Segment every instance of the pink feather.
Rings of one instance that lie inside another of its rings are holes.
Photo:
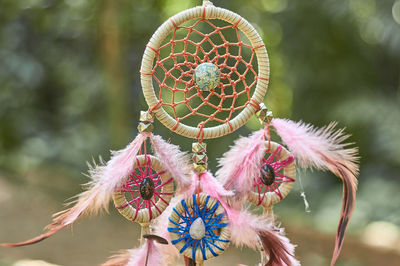
[[[259,248],[259,244],[257,235],[259,228],[270,228],[270,222],[262,219],[261,217],[253,215],[247,211],[243,210],[239,211],[226,206],[227,204],[221,202],[225,209],[229,222],[229,228],[231,232],[231,241],[235,246],[240,247],[244,245],[256,250]]]
[[[132,250],[122,250],[117,254],[112,256],[105,262],[100,265],[101,266],[126,266],[128,263],[130,259]]]
[[[161,245],[160,250],[163,255],[164,259],[164,264],[167,265],[174,264],[175,260],[179,257],[179,252],[174,245],[171,244],[170,236],[168,231],[169,217],[171,215],[173,207],[175,207],[178,202],[185,198],[192,196],[195,192],[197,187],[196,182],[192,182],[188,188],[180,194],[178,194],[173,198],[171,200],[169,204],[162,214],[155,220],[154,230],[155,234],[162,237],[168,241],[168,245]]]
[[[187,153],[180,151],[178,146],[168,143],[159,136],[153,135],[149,138],[151,138],[152,146],[155,153],[163,164],[165,168],[171,175],[177,183],[178,187],[178,194],[184,191],[192,182],[190,174],[191,170],[191,165]]]
[[[74,202],[68,203],[70,204],[76,203],[76,205],[53,215],[55,216],[52,223],[45,227],[48,231],[41,235],[27,241],[13,244],[9,243],[1,244],[4,246],[13,247],[33,244],[41,241],[49,237],[63,228],[75,222],[81,215],[88,214],[95,214],[103,209],[107,210],[110,199],[115,189],[122,185],[126,178],[133,169],[133,161],[145,139],[149,136],[150,133],[141,133],[123,150],[112,152],[112,157],[104,166],[104,164],[93,167],[89,165],[89,175],[92,181],[87,184],[88,190],[78,195],[78,199]]]
[[[284,246],[284,248],[287,252],[289,254],[290,266],[300,266],[300,262],[295,258],[294,253],[295,249],[295,245],[291,244],[288,238],[285,236],[281,234],[278,234],[278,239],[279,237]]]
[[[106,262],[100,266],[156,266],[163,265],[162,260],[163,262],[163,257],[159,249],[159,245],[152,240],[148,239],[140,248],[128,250],[124,251],[118,255],[112,257]]]
[[[179,252],[175,246],[171,242],[170,236],[168,231],[169,217],[171,215],[173,207],[175,207],[178,202],[186,197],[181,194],[172,198],[168,206],[164,211],[155,221],[154,230],[155,234],[162,237],[168,241],[168,245],[160,245],[160,251],[163,255],[164,261],[164,265],[174,264],[175,260],[179,258]]]
[[[254,215],[244,210],[236,210],[230,207],[226,201],[226,197],[233,195],[233,192],[227,190],[212,176],[210,172],[206,171],[199,174],[194,172],[195,178],[193,179],[198,180],[201,190],[205,193],[218,200],[225,210],[229,222],[229,226],[231,233],[231,239],[232,243],[239,247],[245,245],[255,249],[257,248],[257,231],[261,226],[261,228],[269,226],[269,223]]]
[[[288,147],[297,160],[299,165],[303,167],[314,167],[323,170],[329,170],[343,180],[343,201],[341,215],[337,231],[335,245],[331,265],[334,265],[340,253],[342,246],[346,229],[354,208],[357,185],[357,176],[359,171],[358,162],[358,152],[357,148],[349,148],[349,143],[342,143],[350,136],[344,134],[344,129],[335,130],[336,123],[332,123],[326,127],[318,129],[309,124],[301,122],[297,123],[289,120],[277,119],[273,119],[272,124],[283,141]]]
[[[157,266],[162,265],[162,263],[163,259],[162,254],[159,249],[159,244],[156,243],[152,240],[148,239],[144,245],[141,248],[134,250],[131,251],[131,256],[127,266]]]
[[[221,182],[226,189],[235,191],[235,197],[238,199],[244,199],[247,194],[252,190],[254,183],[259,175],[260,170],[263,158],[265,154],[265,129],[254,132],[250,137],[242,137],[236,141],[233,147],[227,152],[223,156],[219,161],[220,168],[216,174],[217,179]]]
[[[259,240],[260,240],[265,252],[269,258],[269,262],[265,265],[270,266],[297,266],[301,264],[294,258],[294,245],[291,244],[287,238],[281,235],[281,231],[277,233],[271,221],[261,217],[253,215],[245,210],[237,210],[230,208],[225,202],[220,201],[224,207],[229,221],[229,228],[231,232],[231,236],[230,239],[233,244],[239,247],[245,245],[253,249],[260,249]]]
[[[197,173],[193,174],[195,175],[193,179],[198,181],[202,189],[202,191],[214,198],[219,199],[221,199],[221,197],[233,196],[235,194],[231,191],[226,190],[213,176],[212,176],[210,172],[206,171],[204,172],[199,174]]]

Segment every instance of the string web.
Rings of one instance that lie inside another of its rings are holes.
[[[151,108],[157,109],[161,107],[177,121],[172,130],[176,129],[179,123],[200,128],[211,127],[226,124],[233,130],[230,121],[243,109],[250,103],[257,108],[258,104],[251,99],[258,79],[258,70],[255,49],[260,47],[253,47],[248,39],[237,27],[240,20],[234,24],[230,24],[224,21],[216,19],[212,20],[202,18],[197,20],[193,20],[178,26],[173,20],[174,29],[164,40],[159,49],[150,48],[154,50],[156,55],[152,73],[141,73],[152,75],[153,79],[153,86],[159,101],[157,105]],[[209,91],[202,91],[197,88],[193,79],[194,70],[200,63],[211,62],[220,69],[220,83],[216,88]]]
[[[121,189],[116,192],[125,192],[126,203],[120,206],[116,206],[116,209],[121,209],[125,208],[130,205],[135,208],[135,215],[133,219],[134,221],[137,217],[138,213],[141,209],[148,209],[150,218],[150,221],[153,217],[153,213],[151,209],[153,205],[161,214],[162,211],[158,208],[157,203],[159,199],[168,205],[169,203],[162,197],[165,195],[171,195],[174,193],[163,192],[162,188],[169,183],[172,182],[172,178],[171,178],[164,182],[162,181],[161,176],[165,171],[158,172],[151,168],[151,160],[149,156],[147,156],[145,161],[142,165],[137,158],[137,166],[131,173],[128,179]],[[140,192],[140,186],[145,178],[151,178],[154,184],[154,193],[152,197],[148,200],[142,199]]]
[[[279,160],[282,151],[282,147],[280,144],[277,149],[265,159],[264,157],[262,166],[266,165],[270,165],[273,169],[275,173],[275,181],[269,186],[265,185],[261,180],[260,176],[254,184],[254,190],[258,195],[258,205],[260,205],[268,192],[272,192],[277,194],[282,201],[283,197],[279,187],[281,183],[295,182],[295,179],[284,175],[283,172],[284,168],[290,164],[294,161],[294,156],[290,155],[287,159],[283,160]]]
[[[195,259],[197,250],[198,247],[200,249],[204,260],[207,260],[206,254],[206,250],[209,250],[215,256],[219,256],[215,251],[216,249],[223,250],[220,246],[220,242],[229,242],[229,240],[223,239],[220,236],[217,232],[220,229],[227,226],[228,224],[221,221],[224,216],[224,213],[217,215],[215,213],[219,205],[218,201],[209,209],[207,208],[207,204],[211,196],[207,196],[204,206],[200,207],[197,202],[198,199],[196,194],[192,196],[193,200],[193,204],[191,208],[189,208],[184,200],[181,201],[183,207],[185,211],[180,214],[174,207],[173,210],[181,219],[178,223],[169,219],[176,227],[168,227],[168,231],[179,234],[180,238],[170,241],[174,245],[180,241],[184,241],[184,246],[180,249],[180,253],[184,252],[187,248],[191,248],[192,254],[192,258]],[[191,225],[197,218],[201,218],[205,225],[205,236],[201,239],[193,239],[190,234],[190,229]]]

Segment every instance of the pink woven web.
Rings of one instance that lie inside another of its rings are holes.
[[[150,221],[153,217],[153,213],[150,207],[154,206],[161,214],[161,211],[156,204],[158,200],[162,200],[166,205],[170,204],[162,197],[165,195],[172,195],[173,193],[166,192],[162,192],[162,187],[171,182],[172,182],[172,178],[171,178],[164,182],[162,181],[161,176],[166,171],[157,172],[151,168],[151,160],[149,156],[147,156],[145,161],[142,166],[137,158],[137,166],[132,172],[129,178],[123,186],[118,192],[124,192],[127,200],[125,204],[120,206],[116,206],[117,209],[121,209],[125,208],[130,205],[135,208],[135,215],[133,219],[134,221],[137,217],[138,213],[141,209],[148,209],[150,218]],[[145,200],[141,197],[139,189],[140,189],[140,185],[144,178],[148,177],[152,179],[154,183],[154,192],[153,197],[149,200]]]
[[[202,139],[202,128],[226,124],[233,131],[230,121],[243,109],[249,104],[259,109],[258,103],[251,98],[258,79],[255,50],[261,46],[253,47],[244,35],[237,29],[240,19],[234,24],[220,26],[214,25],[223,21],[217,20],[210,21],[204,17],[193,22],[191,26],[177,25],[171,18],[174,28],[169,40],[157,49],[152,48],[156,54],[155,64],[151,73],[141,73],[151,75],[158,86],[158,105],[151,107],[152,110],[162,107],[177,121],[172,130],[175,130],[179,123],[196,126],[200,129],[197,138]],[[201,92],[194,83],[193,76],[196,67],[203,62],[211,62],[219,68],[221,73],[220,83],[216,88],[208,92]]]
[[[273,192],[277,194],[282,201],[283,197],[279,187],[281,183],[296,182],[293,178],[286,176],[282,173],[285,167],[292,163],[294,160],[294,156],[290,155],[287,159],[283,160],[279,160],[282,150],[282,146],[280,144],[277,149],[265,159],[263,159],[263,166],[269,164],[273,169],[276,175],[275,180],[273,184],[269,186],[267,186],[262,182],[260,176],[254,184],[254,190],[258,195],[258,205],[260,205],[266,196],[267,192]]]

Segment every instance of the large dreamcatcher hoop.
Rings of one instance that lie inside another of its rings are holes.
[[[147,46],[142,60],[141,71],[141,83],[146,101],[159,120],[168,128],[177,133],[190,138],[204,139],[215,138],[228,134],[246,123],[250,117],[254,114],[263,100],[268,86],[269,74],[269,61],[265,46],[260,36],[249,22],[237,14],[225,9],[206,4],[179,13],[163,23],[153,35]],[[224,33],[229,31],[234,33],[236,40],[231,40]],[[206,84],[201,77],[207,76]]]
[[[174,187],[172,178],[170,176],[163,168],[160,161],[156,157],[149,155],[138,155],[133,163],[134,163],[133,170],[127,179],[124,185],[113,194],[113,198],[116,209],[127,219],[141,224],[145,224],[156,218],[165,210],[174,194]]]
[[[263,160],[262,166],[260,170],[260,174],[253,186],[253,190],[248,197],[249,201],[255,205],[261,205],[265,208],[268,208],[285,198],[291,190],[296,179],[296,172],[294,156],[283,146],[275,142],[270,142],[266,141],[265,143],[267,150],[266,156]]]
[[[199,194],[193,194],[192,197],[182,200],[174,207],[169,219],[169,224],[168,231],[170,232],[171,242],[183,255],[192,259],[198,263],[200,262],[222,254],[229,245],[230,233],[228,226],[228,221],[223,208],[218,201],[203,193]]]

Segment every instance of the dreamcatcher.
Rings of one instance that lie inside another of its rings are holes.
[[[140,113],[139,134],[125,149],[115,152],[107,163],[101,162],[89,169],[90,182],[87,191],[80,194],[74,206],[58,214],[44,234],[26,242],[4,245],[19,246],[39,242],[72,223],[84,214],[94,213],[107,208],[109,201],[113,199],[115,207],[126,219],[139,223],[142,227],[141,246],[111,258],[105,265],[170,265],[180,254],[184,256],[186,265],[202,265],[205,261],[223,253],[231,243],[239,247],[245,245],[261,252],[261,265],[300,265],[294,256],[294,247],[284,235],[283,229],[278,227],[274,221],[272,206],[285,198],[293,186],[296,179],[296,164],[303,168],[312,167],[333,172],[344,181],[343,206],[331,265],[335,264],[341,249],[345,231],[354,206],[358,167],[356,163],[357,150],[342,142],[347,139],[342,130],[334,130],[335,124],[319,129],[307,124],[273,118],[272,114],[263,104],[269,80],[269,61],[264,43],[252,25],[239,15],[225,9],[216,7],[210,1],[203,1],[203,5],[182,12],[172,17],[159,27],[146,46],[141,67],[141,80],[143,92],[149,109]],[[221,137],[234,131],[246,123],[255,113],[264,127],[250,136],[238,139],[230,150],[224,154],[215,178],[207,169],[207,150],[206,139]],[[192,160],[176,146],[165,141],[159,136],[152,134],[154,116],[171,131],[196,140],[192,146]],[[257,215],[248,210],[249,204],[262,207],[265,215]],[[283,144],[271,140],[270,129],[275,129]],[[150,155],[147,150],[150,144],[154,153]]]

